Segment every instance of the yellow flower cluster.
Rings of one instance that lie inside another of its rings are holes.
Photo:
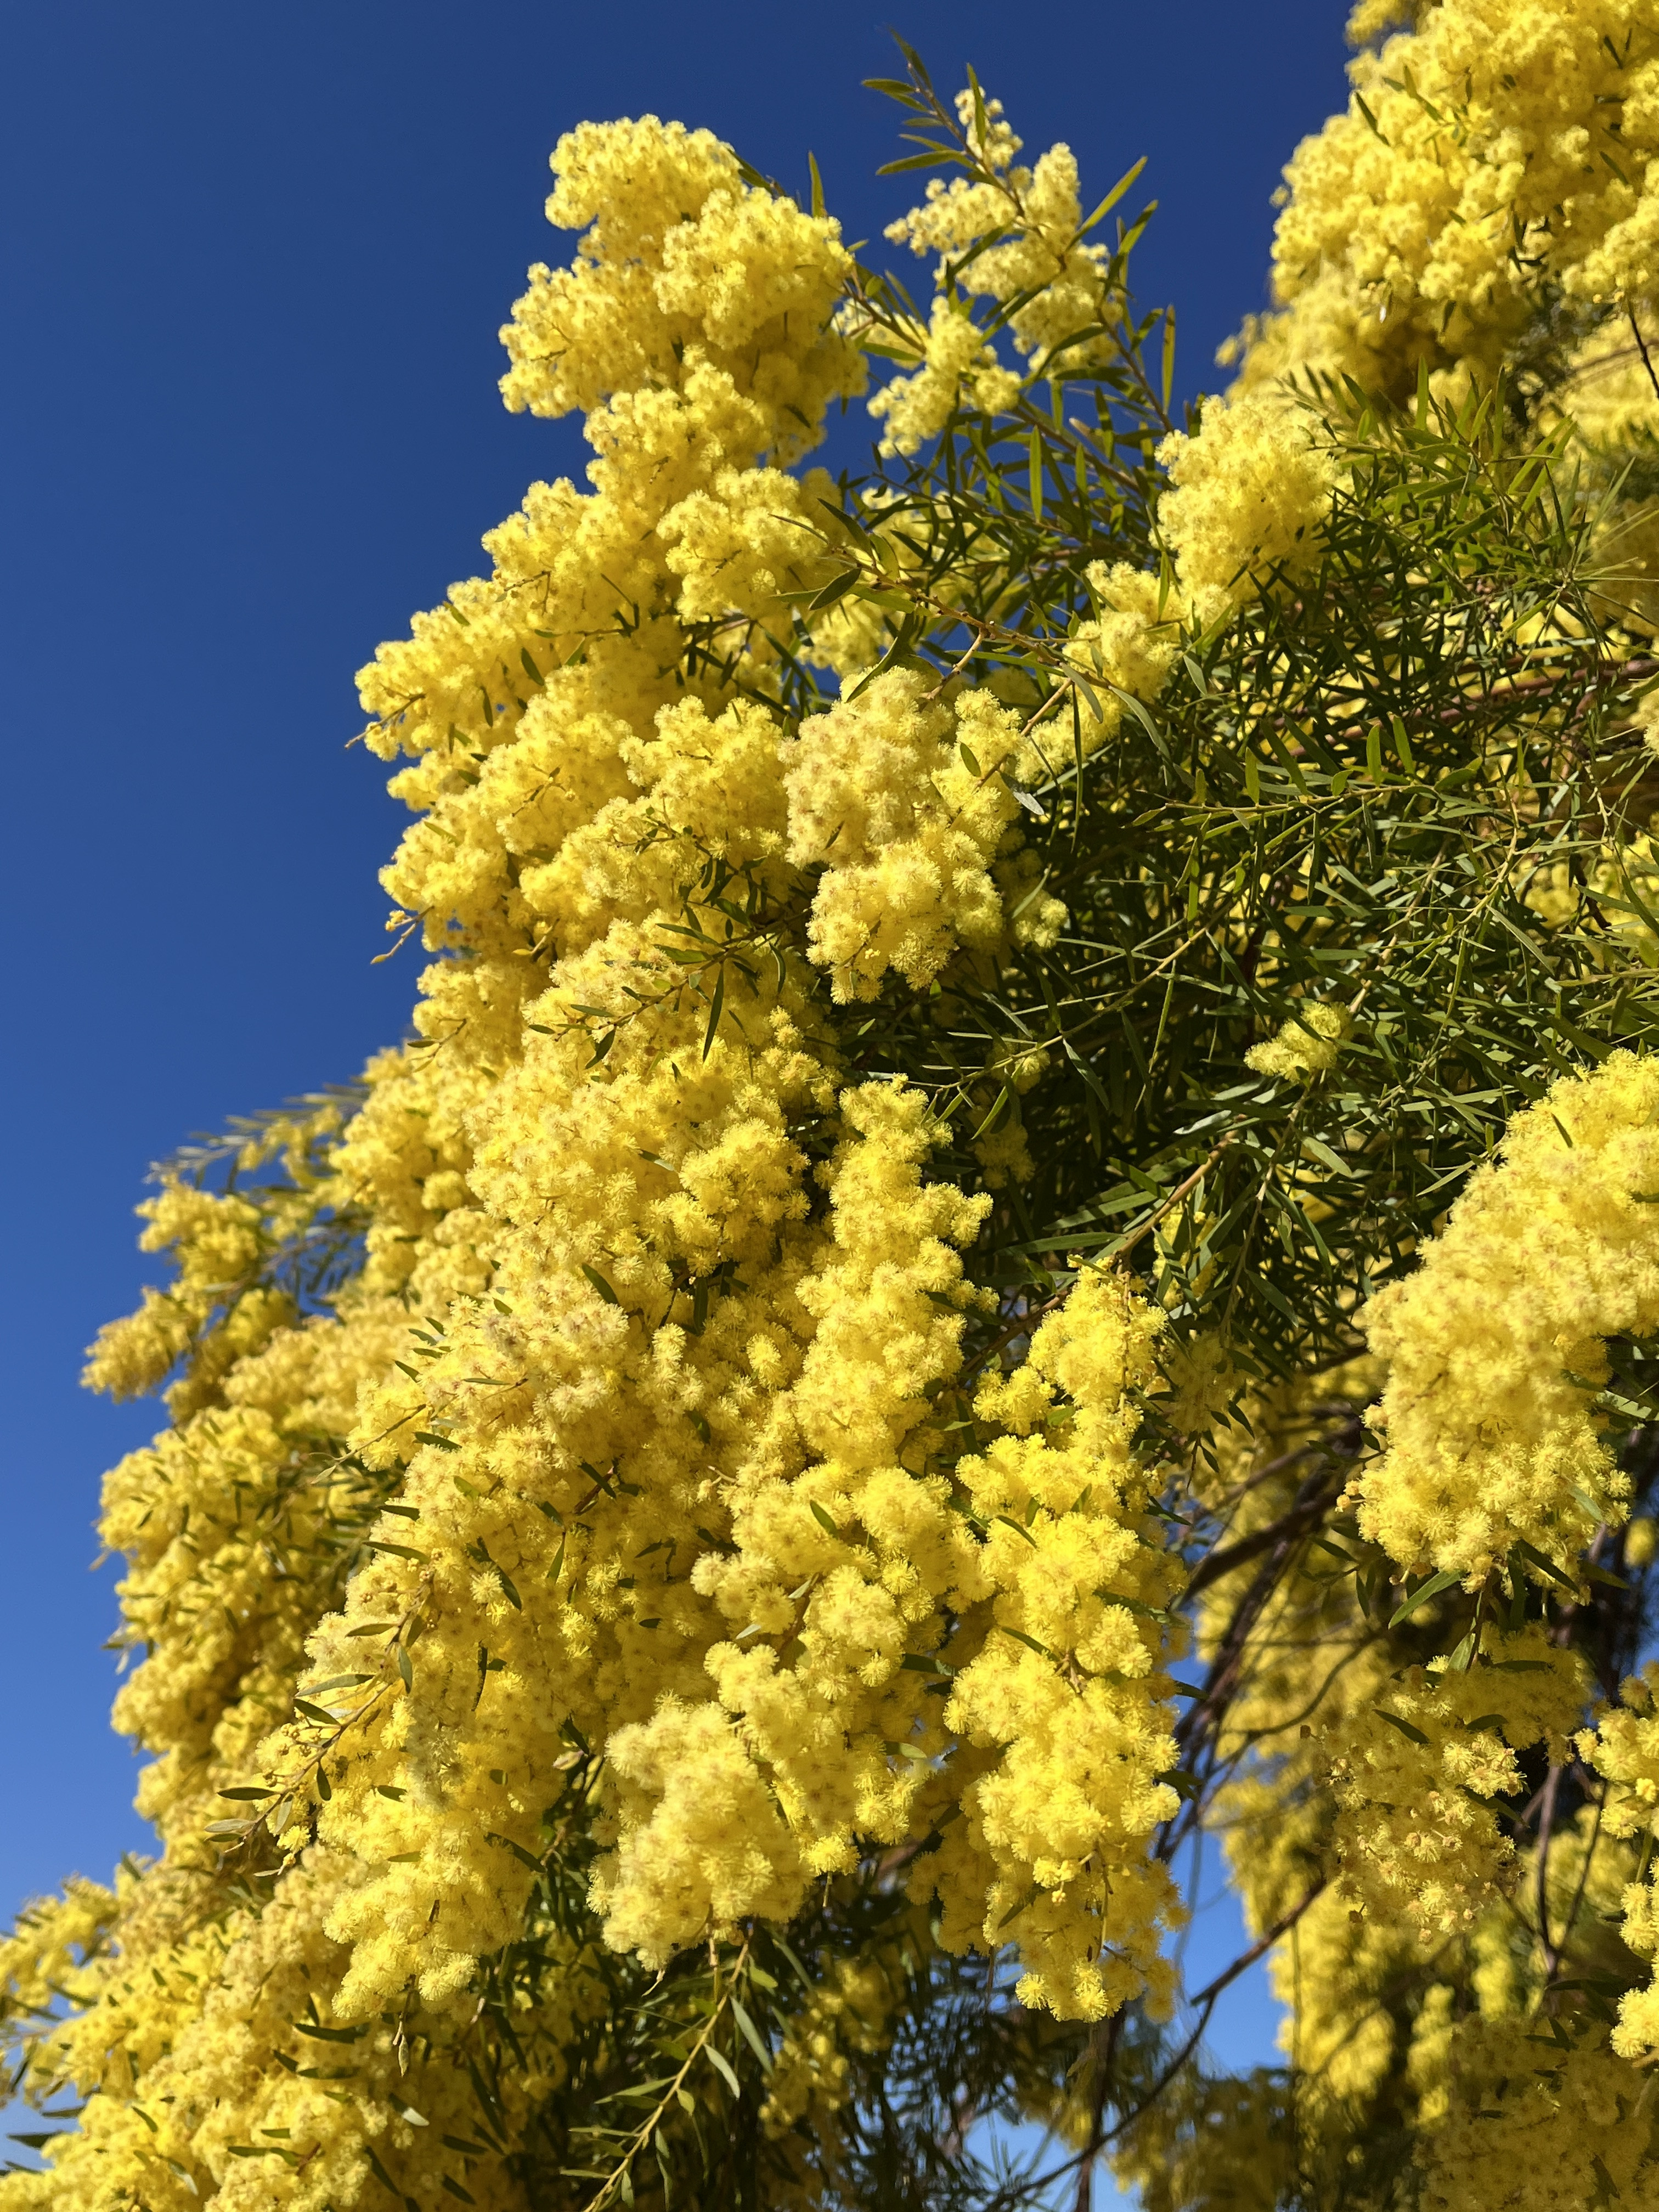
[[[1297,2069],[1295,2135],[1266,2079],[1189,2081],[1133,2128],[1115,2164],[1157,2205],[1201,2203],[1220,2128],[1260,2161],[1265,2204],[1297,2174],[1305,2186],[1333,2142],[1332,2196],[1344,2181],[1341,2151],[1413,2125],[1425,2200],[1455,2212],[1603,2202],[1587,2117],[1608,2119],[1604,2164],[1632,2203],[1650,2201],[1649,2123],[1638,2116],[1642,2076],[1599,2030],[1575,2043],[1546,2039],[1536,2010],[1551,1975],[1628,1972],[1616,1929],[1635,1854],[1589,1807],[1557,1832],[1541,1878],[1534,1844],[1511,1845],[1492,1818],[1528,1795],[1513,1754],[1535,1741],[1563,1761],[1586,1692],[1583,1665],[1536,1625],[1507,1636],[1489,1626],[1474,1651],[1425,1667],[1404,1654],[1444,1633],[1432,1599],[1394,1633],[1365,1617],[1344,1562],[1354,1542],[1350,1530],[1321,1534],[1304,1552],[1247,1647],[1219,1754],[1237,1765],[1216,1811],[1251,1931],[1294,1922],[1270,1957],[1273,1986],[1286,2010],[1280,2045]],[[1213,1661],[1261,1557],[1250,1540],[1272,1532],[1357,1441],[1358,1419],[1383,1373],[1374,1357],[1250,1395],[1247,1427],[1222,1428],[1200,1494],[1240,1547],[1239,1565],[1206,1586],[1199,1601],[1200,1652]],[[1583,1755],[1636,1765],[1627,1735],[1616,1755],[1581,1736]],[[1641,1685],[1630,1688],[1628,1721],[1639,1729],[1652,1709]],[[1547,1955],[1536,1918],[1541,1891],[1554,1952]]]
[[[1463,2021],[1446,2039],[1449,2094],[1446,2115],[1426,2135],[1423,2203],[1437,2212],[1581,2212],[1617,2203],[1645,2210],[1659,2200],[1659,2178],[1650,2155],[1652,2121],[1642,2074],[1610,2056],[1605,2041],[1591,2039],[1577,2048],[1548,2051],[1535,2027],[1522,2017]]]
[[[1474,1587],[1523,1542],[1565,1567],[1601,1522],[1623,1519],[1627,1485],[1604,1444],[1596,1402],[1608,1372],[1605,1339],[1649,1331],[1659,1322],[1659,1233],[1650,1206],[1659,1185],[1659,1062],[1618,1051],[1591,1073],[1565,1078],[1511,1123],[1499,1163],[1478,1170],[1415,1274],[1374,1298],[1364,1320],[1371,1347],[1391,1364],[1378,1419],[1388,1447],[1358,1488],[1361,1528],[1404,1568],[1452,1571]]]
[[[1540,1897],[1547,1906],[1551,1946],[1565,1945],[1573,1976],[1623,1978],[1630,1961],[1616,1935],[1620,1884],[1632,1862],[1586,1808],[1554,1841],[1542,1881],[1534,1860],[1512,1898],[1486,1913],[1469,1932],[1462,1951],[1443,1942],[1419,1954],[1417,1972],[1431,1978],[1413,2020],[1406,2074],[1417,2098],[1423,2200],[1440,2212],[1589,2212],[1611,2202],[1650,2206],[1658,2182],[1644,2072],[1611,2048],[1606,2022],[1580,2015],[1569,2033],[1553,2026],[1540,2004],[1561,1954],[1547,1953],[1537,1917]]]
[[[1077,623],[1063,649],[1086,685],[1079,732],[1087,750],[1110,738],[1122,720],[1124,695],[1147,703],[1157,698],[1177,656],[1183,628],[1210,628],[1256,597],[1294,583],[1317,568],[1339,471],[1297,416],[1274,400],[1249,396],[1233,402],[1209,400],[1195,434],[1171,433],[1158,448],[1169,480],[1155,507],[1158,531],[1170,559],[1163,575],[1123,563],[1091,562],[1085,573],[1098,613]]]
[[[1335,1065],[1342,1043],[1352,1030],[1352,1018],[1346,1007],[1323,1003],[1310,1003],[1293,1014],[1273,1037],[1251,1048],[1246,1054],[1246,1063],[1253,1071],[1305,1085],[1328,1073]]]
[[[1659,1832],[1659,1727],[1654,1701],[1659,1671],[1650,1662],[1639,1675],[1622,1684],[1620,1704],[1598,1714],[1595,1727],[1583,1731],[1577,1741],[1581,1755],[1598,1770],[1609,1784],[1603,1821],[1611,1836],[1643,1838],[1644,1860]],[[1651,1984],[1625,1995],[1611,2040],[1613,2049],[1628,2058],[1646,2060],[1659,2045],[1659,1986]],[[1659,1955],[1659,1891],[1650,1881],[1636,1880],[1626,1887],[1622,1899],[1624,1941],[1641,1957]]]
[[[1659,275],[1659,180],[1647,173],[1659,145],[1659,38],[1646,0],[1441,0],[1412,27],[1355,60],[1350,107],[1299,147],[1291,163],[1273,247],[1273,291],[1279,309],[1249,331],[1243,380],[1250,385],[1297,369],[1351,374],[1369,389],[1407,390],[1421,362],[1439,374],[1492,376],[1548,286],[1590,313],[1649,301]],[[1375,2],[1356,14],[1354,35],[1367,40],[1411,10]]]
[[[466,2067],[479,1968],[523,1931],[550,1825],[565,1819],[575,1768],[603,1848],[592,1888],[610,1943],[654,1966],[751,1916],[782,1917],[872,1848],[908,1849],[910,1893],[953,1948],[1018,1947],[1023,2002],[1088,2020],[1170,1985],[1158,1940],[1181,1908],[1149,1839],[1176,1807],[1167,1608],[1184,1571],[1161,1537],[1135,1444],[1162,1317],[1115,1274],[1091,1273],[1000,1362],[964,1364],[963,1318],[986,1304],[963,1263],[989,1206],[933,1172],[940,1130],[916,1092],[848,1066],[836,1006],[1055,937],[1066,917],[1022,846],[1010,782],[1029,739],[1007,704],[895,667],[787,736],[778,641],[845,538],[823,478],[784,473],[865,373],[833,310],[850,264],[834,223],[745,183],[728,148],[647,117],[562,140],[551,219],[587,229],[568,270],[538,268],[507,330],[509,406],[586,414],[592,491],[540,483],[486,542],[493,560],[362,673],[370,736],[416,817],[383,880],[431,951],[410,1045],[370,1065],[362,1103],[252,1139],[228,1195],[171,1180],[149,1210],[146,1245],[175,1254],[177,1281],[99,1342],[93,1379],[130,1390],[174,1376],[172,1427],[110,1476],[104,1534],[127,1556],[126,1632],[142,1651],[118,1717],[153,1756],[141,1792],[166,1854],[112,1899],[87,1892],[21,1929],[4,1966],[17,2005],[36,2006],[79,1944],[71,2019],[43,2026],[35,2075],[101,2090],[46,2180],[0,2181],[0,2204],[335,2208],[387,2185],[411,2203],[517,2202],[493,2151],[524,2112],[481,2111]],[[1099,271],[1075,230],[1075,179],[1057,155],[1027,180],[1032,225],[996,283],[1052,282],[1017,327],[1029,351]],[[833,2106],[866,1990],[848,1984],[779,2063],[773,2122]],[[523,2002],[520,2107],[548,2093],[597,1985],[574,1954]],[[1100,625],[1130,681],[1149,686],[1169,658],[1143,615]],[[831,665],[869,665],[872,634],[832,607],[814,633]],[[291,1255],[353,1247],[358,1272],[307,1297]],[[233,1831],[261,1888],[207,1871]],[[1029,1046],[1007,1077],[1018,1090],[1044,1065]],[[280,1189],[254,1172],[277,1151],[289,1168]]]
[[[1434,1567],[1474,1587],[1498,1569],[1510,1580],[1576,1577],[1577,1553],[1600,1525],[1622,1519],[1626,1485],[1603,1440],[1595,1406],[1607,1374],[1607,1339],[1649,1334],[1659,1316],[1659,1261],[1648,1215],[1659,1158],[1659,1070],[1653,1060],[1618,1051],[1591,1073],[1565,1079],[1511,1123],[1499,1162],[1478,1171],[1413,1277],[1374,1300],[1368,1323],[1372,1347],[1391,1363],[1376,1425],[1388,1445],[1358,1486],[1360,1528],[1406,1569]],[[1513,1793],[1520,1780],[1509,1750],[1547,1738],[1552,1765],[1567,1763],[1565,1736],[1587,1688],[1577,1661],[1530,1630],[1505,1662],[1408,1674],[1363,1721],[1364,1774],[1347,1750],[1335,1765],[1346,1874],[1364,1856],[1367,1874],[1433,1935],[1466,1920],[1506,1856],[1476,1800]],[[1615,1841],[1659,1833],[1659,1733],[1652,1668],[1575,1740],[1579,1757],[1607,1781],[1597,1827]],[[1619,2060],[1644,2059],[1659,2043],[1659,1991],[1650,1985],[1624,1996],[1607,2052],[1580,2051],[1554,2087],[1503,2105],[1517,2141],[1546,2136],[1583,2099],[1614,2110],[1623,2092]],[[1623,1942],[1639,1955],[1659,1950],[1654,1887],[1638,1880],[1623,1889]],[[1450,2122],[1439,2164],[1453,2204],[1468,2203],[1468,2148]],[[1632,2169],[1645,2152],[1645,2130],[1610,2137]],[[1481,1716],[1497,1674],[1515,1674]],[[1540,2203],[1518,2185],[1504,2204]]]
[[[1256,596],[1272,579],[1293,579],[1317,565],[1324,521],[1337,479],[1334,464],[1316,444],[1304,419],[1270,398],[1247,396],[1231,402],[1212,398],[1204,408],[1200,435],[1173,433],[1158,449],[1170,482],[1157,505],[1159,527],[1173,554],[1182,594],[1204,627]]]
[[[1372,1698],[1334,1717],[1321,1732],[1339,1809],[1332,1839],[1346,1897],[1380,1916],[1402,1916],[1425,1938],[1443,1936],[1468,1924],[1487,1901],[1513,1855],[1498,1828],[1490,1801],[1515,1796],[1522,1783],[1515,1753],[1547,1741],[1558,1764],[1565,1755],[1567,1737],[1583,1712],[1589,1686],[1583,1662],[1533,1629],[1512,1638],[1489,1637],[1482,1665],[1465,1669],[1413,1668],[1397,1679],[1376,1682]]]
[[[1077,162],[1069,148],[1058,143],[1030,167],[1015,163],[1022,143],[1005,120],[1001,103],[967,90],[957,96],[957,114],[969,145],[983,167],[981,176],[930,181],[924,203],[889,227],[885,235],[921,256],[940,255],[927,325],[915,331],[918,365],[912,374],[891,380],[870,402],[871,413],[885,422],[883,451],[908,455],[941,431],[965,390],[970,404],[988,414],[1013,408],[1025,380],[1001,363],[970,313],[973,298],[987,298],[1004,308],[1016,349],[1039,373],[1054,361],[1073,376],[1097,369],[1113,356],[1122,307],[1107,282],[1108,249],[1085,241]]]
[[[1065,922],[1065,909],[1053,898],[1024,901],[1009,924],[992,868],[997,855],[1018,851],[1018,806],[1000,770],[1022,752],[1018,719],[987,692],[967,692],[948,707],[931,696],[920,672],[898,669],[878,678],[854,699],[807,723],[787,757],[785,783],[789,809],[789,859],[799,867],[823,866],[809,926],[812,957],[828,968],[837,1000],[874,998],[884,972],[895,968],[914,988],[926,988],[959,946],[989,951],[1011,926],[1015,942],[1053,945]]]

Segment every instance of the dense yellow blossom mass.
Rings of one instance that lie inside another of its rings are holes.
[[[1360,1524],[1398,1561],[1467,1576],[1472,1586],[1522,1543],[1565,1565],[1601,1523],[1623,1518],[1626,1486],[1607,1451],[1598,1395],[1608,1375],[1605,1339],[1649,1334],[1659,1319],[1659,1237],[1648,1208],[1659,1178],[1659,1064],[1620,1053],[1593,1075],[1565,1079],[1511,1126],[1502,1164],[1478,1172],[1417,1273],[1374,1300],[1367,1316],[1370,1342],[1389,1363],[1378,1419],[1388,1448],[1364,1478]]]
[[[1291,369],[1351,373],[1369,388],[1408,386],[1421,362],[1437,374],[1492,374],[1520,337],[1545,287],[1557,287],[1570,307],[1629,309],[1649,299],[1659,271],[1659,191],[1646,174],[1659,140],[1659,32],[1646,0],[1449,0],[1424,9],[1416,27],[1387,36],[1390,17],[1413,11],[1361,7],[1353,25],[1360,38],[1382,40],[1352,64],[1355,91],[1347,111],[1301,144],[1289,166],[1272,262],[1276,310],[1251,331],[1245,380],[1257,386]]]
[[[1032,161],[978,81],[944,104],[916,62],[896,93],[957,164],[887,235],[933,264],[922,309],[710,134],[644,117],[562,138],[548,216],[580,236],[568,266],[537,265],[503,334],[510,409],[584,418],[588,484],[534,483],[466,579],[360,672],[369,743],[414,817],[383,875],[394,934],[428,951],[410,1036],[337,1096],[308,1101],[163,1170],[141,1238],[172,1274],[93,1347],[93,1383],[164,1396],[169,1425],[107,1476],[101,1534],[125,1560],[118,1723],[147,1754],[138,1795],[158,1856],[26,1908],[0,1948],[0,1995],[23,2087],[55,2122],[43,2168],[0,2178],[0,2212],[343,2212],[358,2204],[965,2206],[984,2114],[1049,2124],[1073,2191],[1104,2154],[1149,2205],[1518,2212],[1659,2204],[1649,2069],[1659,2043],[1659,1679],[1644,1644],[1659,1288],[1653,556],[1659,23],[1649,0],[1448,0],[1357,11],[1353,102],[1291,161],[1275,248],[1276,312],[1247,334],[1237,391],[1172,417],[1125,274],[1141,223],[1092,216],[1067,147]],[[1221,2078],[1200,2047],[1217,1997],[1260,1954],[1285,2007],[1285,2068]],[[1206,1990],[1185,1990],[1176,1945],[1216,1834],[1254,1947]],[[865,398],[880,441],[873,485],[805,466],[833,407]]]
[[[963,1319],[980,1301],[961,1263],[990,1203],[928,1173],[939,1133],[921,1093],[856,1077],[812,981],[821,965],[835,1004],[870,998],[890,968],[921,991],[958,954],[1055,939],[1064,908],[1018,894],[1018,809],[999,768],[1020,749],[1019,718],[990,695],[894,669],[789,736],[769,696],[781,599],[825,576],[829,480],[781,475],[865,370],[830,315],[850,264],[834,223],[748,185],[717,141],[648,118],[562,141],[550,218],[586,231],[569,270],[538,268],[507,331],[509,406],[586,415],[592,491],[541,483],[488,542],[495,561],[363,672],[371,738],[417,817],[384,880],[432,949],[411,1045],[371,1065],[363,1103],[287,1133],[294,1188],[215,1195],[175,1180],[148,1209],[147,1248],[178,1255],[177,1282],[100,1340],[92,1379],[122,1391],[171,1383],[174,1426],[110,1477],[104,1534],[130,1560],[123,1605],[143,1649],[117,1718],[152,1753],[140,1800],[167,1848],[131,1905],[72,1896],[13,1939],[20,2003],[97,1915],[121,1911],[119,1947],[90,1950],[76,2019],[37,2063],[103,2094],[55,2166],[53,2203],[344,2204],[380,2179],[422,2204],[466,2171],[474,2202],[507,2202],[465,2149],[433,2160],[425,2145],[477,2134],[456,2066],[478,1961],[511,1943],[529,1905],[541,1839],[579,1750],[605,1750],[593,1896],[608,1942],[653,1966],[757,1916],[787,1922],[813,1882],[931,1835],[908,1881],[956,1948],[1018,1923],[1024,2002],[1091,2020],[1170,1981],[1158,1944],[1177,1901],[1146,1840],[1176,1802],[1161,1613],[1182,1574],[1146,1521],[1147,1475],[1132,1448],[1159,1318],[1112,1272],[1085,1274],[1008,1381],[963,1373]],[[360,1224],[364,1264],[319,1315],[261,1279],[260,1255],[325,1212]],[[265,1894],[222,1917],[200,1855],[230,1793],[278,1839]],[[989,1449],[937,1472],[944,1406],[974,1401]],[[1037,224],[1076,222],[1063,149],[1033,186]],[[553,1975],[533,2023],[556,2051],[577,1994]],[[303,2063],[307,2033],[350,2047],[349,2090]],[[167,2027],[132,2008],[141,1973],[170,1989]],[[701,623],[720,643],[688,678],[684,638]]]

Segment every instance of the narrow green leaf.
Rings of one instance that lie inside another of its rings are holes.
[[[741,2001],[734,1996],[730,2000],[731,2008],[738,2028],[755,2052],[763,2069],[769,2072],[773,2064],[772,2053]]]
[[[1000,1623],[995,1623],[995,1626],[1003,1633],[1009,1636],[1046,1659],[1052,1661],[1054,1656],[1047,1646],[1025,1632]]]
[[[1122,176],[1082,225],[1079,233],[1079,239],[1091,230],[1120,200],[1145,169],[1147,157],[1143,156]]]
[[[531,1871],[539,1875],[543,1870],[541,1862],[511,1838],[493,1832],[486,1831],[485,1840],[495,1846],[505,1849]]]
[[[1406,1598],[1392,1616],[1389,1624],[1390,1628],[1398,1627],[1419,1607],[1447,1589],[1460,1583],[1462,1578],[1459,1571],[1443,1570],[1431,1576]]]
[[[1014,1920],[1024,1913],[1043,1893],[1042,1883],[1034,1881],[1029,1889],[1006,1910],[997,1923],[993,1933],[998,1935]]]
[[[1528,1543],[1517,1540],[1511,1547],[1511,1553],[1568,1589],[1576,1589],[1577,1584],[1574,1579],[1543,1553]]]
[[[704,1062],[708,1060],[715,1042],[724,1001],[725,969],[723,963],[718,973],[702,1048],[702,1056]]]
[[[841,571],[808,600],[806,612],[812,613],[829,607],[841,599],[851,587],[860,580],[862,571],[854,568]]]
[[[1382,144],[1387,146],[1389,143],[1382,132],[1373,112],[1364,99],[1357,92],[1353,96],[1355,104],[1369,128]]]
[[[1413,1743],[1420,1747],[1426,1747],[1429,1741],[1425,1734],[1411,1723],[1377,1705],[1376,1709],[1378,1717],[1389,1723]]]
[[[1167,416],[1173,386],[1176,356],[1176,313],[1173,307],[1165,308],[1162,356],[1162,406]]]

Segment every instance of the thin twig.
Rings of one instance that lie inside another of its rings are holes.
[[[1126,2131],[1150,2109],[1191,2057],[1205,2032],[1217,2002],[1226,1989],[1295,1926],[1328,1885],[1322,1875],[1298,1900],[1191,2001],[1200,2015],[1189,2034],[1144,2098],[1109,2130],[1100,2128],[1105,2104],[1104,2085],[1097,2096],[1096,2122],[1087,2147],[1049,2179],[1055,2180],[1075,2166],[1081,2170],[1077,2212],[1087,2212],[1090,2200],[1086,2182],[1098,2153]]]
[[[1633,306],[1628,306],[1626,311],[1632,331],[1644,368],[1656,395],[1659,398],[1659,374],[1656,371],[1647,343],[1640,329],[1638,320]]]

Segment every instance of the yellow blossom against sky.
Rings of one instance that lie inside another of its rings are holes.
[[[410,1032],[361,1076],[166,1170],[143,1235],[172,1277],[94,1346],[89,1380],[165,1395],[170,1425],[106,1478],[102,1534],[125,1560],[120,1700],[160,1855],[27,1911],[0,1952],[0,1979],[30,2094],[81,2100],[46,2172],[0,2179],[0,2206],[146,2209],[623,2202],[717,2172],[709,2122],[780,2203],[857,2202],[872,2087],[949,1997],[1025,2041],[1003,2101],[1174,2206],[1207,2201],[1198,2139],[1255,2158],[1263,2206],[1412,2160],[1430,2202],[1510,2212],[1553,2169],[1573,2206],[1659,2194],[1639,2111],[1656,2033],[1652,1679],[1626,1524],[1650,1483],[1645,1347],[1659,1319],[1651,939],[1646,413],[1572,409],[1595,343],[1643,343],[1649,198],[1631,180],[1659,37],[1648,13],[1449,1],[1356,63],[1354,102],[1289,168],[1273,319],[1247,333],[1237,392],[1175,416],[1171,318],[1132,292],[1132,169],[1093,212],[1066,146],[1030,161],[977,76],[946,103],[913,55],[890,91],[956,170],[891,230],[926,265],[921,298],[856,259],[820,190],[792,198],[712,132],[647,114],[562,137],[547,216],[576,243],[531,276],[503,335],[510,410],[582,420],[586,481],[535,482],[462,580],[360,672],[368,743],[412,818],[382,873],[391,938],[425,951]],[[1184,1990],[1177,1951],[1210,1833],[1287,2005],[1292,2085],[1188,2068],[1217,1993]],[[873,419],[884,472],[862,489],[806,465],[835,409]],[[1515,2085],[1533,2021],[1550,2022],[1551,2086]],[[1486,2114],[1504,2163],[1483,2176],[1467,2129]]]

